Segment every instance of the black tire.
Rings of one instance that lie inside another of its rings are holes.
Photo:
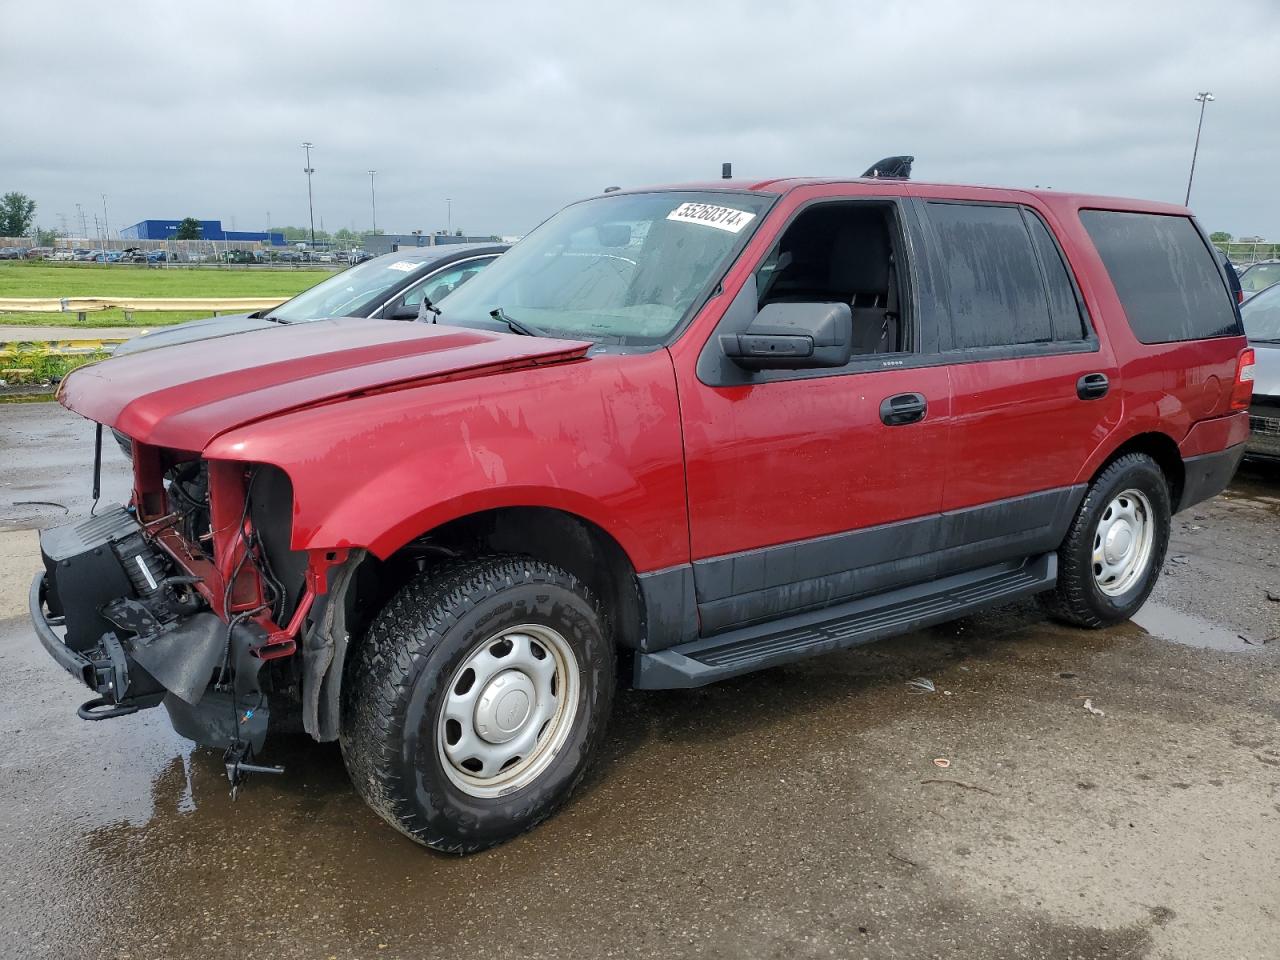
[[[342,695],[341,750],[355,788],[374,811],[413,840],[440,851],[463,854],[494,846],[534,827],[557,809],[581,780],[601,742],[612,704],[615,681],[615,652],[603,628],[603,618],[592,595],[574,576],[555,566],[528,557],[498,556],[445,563],[432,569],[402,588],[376,617],[348,664]],[[494,798],[472,796],[452,782],[437,748],[441,707],[454,671],[476,647],[505,628],[524,623],[541,624],[558,632],[569,644],[579,664],[577,709],[562,747],[534,780],[514,792]]]
[[[1134,453],[1120,457],[1106,467],[1092,482],[1058,551],[1058,580],[1055,590],[1040,596],[1044,605],[1055,618],[1079,627],[1099,628],[1126,620],[1144,604],[1158,578],[1168,547],[1171,524],[1171,498],[1168,480],[1159,466],[1145,454]],[[1095,579],[1093,560],[1094,538],[1107,507],[1120,493],[1134,488],[1147,496],[1154,515],[1154,542],[1145,570],[1125,593],[1113,596],[1101,591]]]

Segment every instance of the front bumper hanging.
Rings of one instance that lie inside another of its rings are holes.
[[[29,594],[29,607],[37,638],[56,663],[99,696],[81,705],[76,713],[85,720],[98,720],[127,715],[161,702],[162,694],[123,703],[117,701],[117,694],[129,688],[129,659],[118,639],[111,635],[110,640],[105,637],[95,659],[69,648],[53,627],[63,618],[51,618],[45,608],[46,574],[42,571],[34,578]]]
[[[193,578],[176,569],[148,541],[134,515],[122,508],[42,532],[41,547],[46,569],[32,580],[28,606],[37,638],[55,662],[97,695],[79,708],[78,715],[90,721],[122,716],[163,703],[177,732],[203,745],[260,749],[266,733],[269,710],[259,682],[263,651],[270,639],[266,630],[253,620],[237,620],[230,626],[209,610],[189,589]]]

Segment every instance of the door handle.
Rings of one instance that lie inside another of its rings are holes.
[[[1076,387],[1077,396],[1082,400],[1098,399],[1105,396],[1109,390],[1109,381],[1106,375],[1102,373],[1090,373],[1079,378]]]
[[[920,393],[904,393],[887,398],[880,404],[880,417],[883,423],[888,426],[903,425],[918,422],[924,419],[927,412],[927,399]]]

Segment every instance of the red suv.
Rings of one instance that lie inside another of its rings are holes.
[[[389,822],[420,843],[455,853],[482,849],[538,824],[573,790],[599,746],[618,680],[643,688],[690,687],[926,626],[1020,597],[1040,595],[1054,616],[1086,628],[1120,622],[1143,605],[1163,564],[1172,514],[1225,488],[1247,439],[1252,357],[1221,267],[1205,235],[1184,207],[1076,195],[865,179],[738,181],[608,194],[568,206],[442,304],[435,322],[406,327],[359,319],[323,321],[129,355],[75,371],[60,388],[62,404],[133,439],[135,482],[131,503],[42,535],[46,570],[31,587],[35,629],[55,659],[98,693],[80,712],[93,720],[163,703],[181,734],[224,749],[232,784],[256,766],[269,726],[291,712],[317,740],[339,740],[356,790]]]

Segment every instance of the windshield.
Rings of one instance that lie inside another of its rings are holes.
[[[1280,286],[1275,286],[1253,297],[1242,306],[1241,310],[1246,336],[1252,340],[1280,340]]]
[[[345,316],[374,300],[381,300],[388,290],[411,275],[425,268],[427,264],[415,260],[399,259],[393,255],[375,259],[349,268],[319,283],[270,311],[268,317],[288,322],[298,322],[324,318]]]
[[[1280,262],[1257,264],[1247,269],[1240,277],[1241,286],[1246,295],[1264,290],[1280,281]]]
[[[675,329],[712,283],[716,281],[759,222],[773,197],[727,192],[657,192],[599,197],[570,206],[544,223],[463,288],[446,298],[440,322],[489,325],[494,310],[547,336],[613,340],[634,344],[659,343]]]

